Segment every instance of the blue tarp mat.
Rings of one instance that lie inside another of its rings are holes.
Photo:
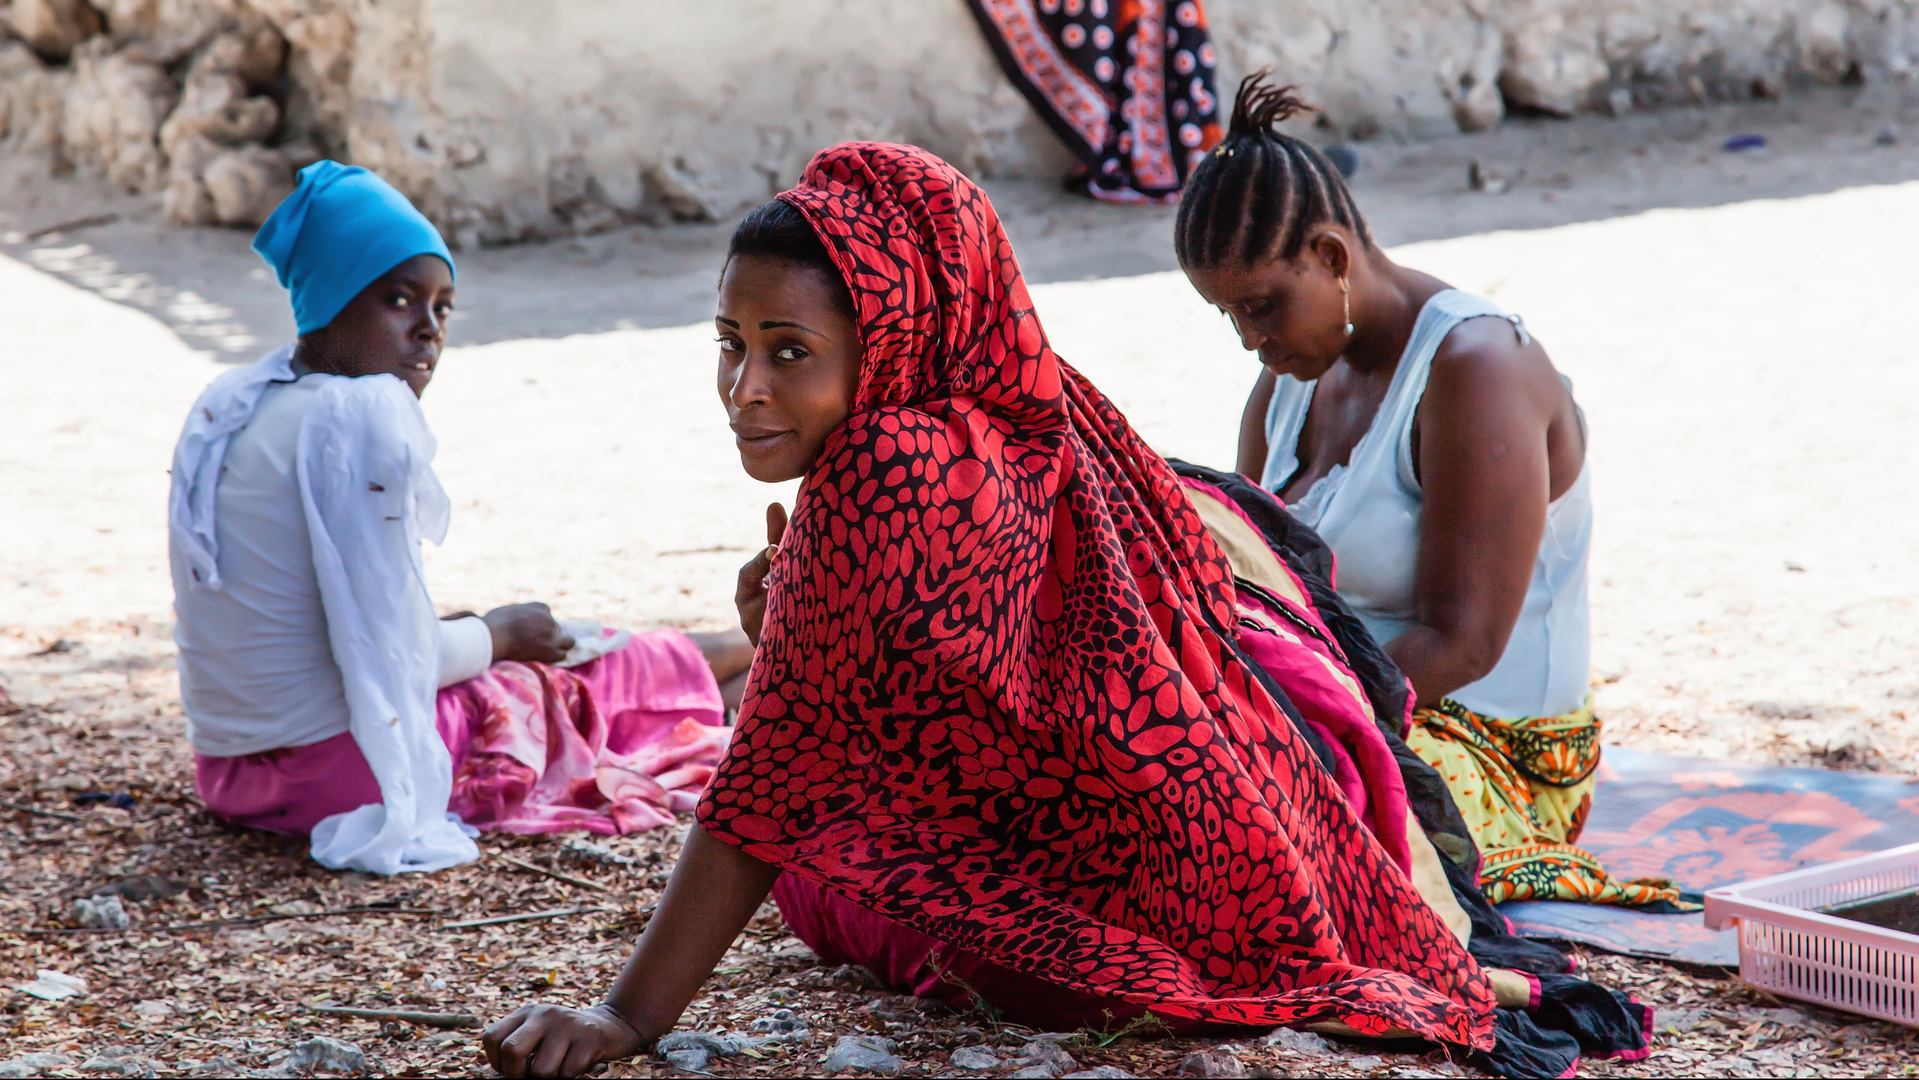
[[[1694,892],[1769,876],[1810,865],[1848,858],[1919,841],[1919,781],[1903,776],[1697,760],[1606,746],[1590,816],[1578,842],[1618,878],[1666,877]],[[1736,932],[1707,930],[1702,914],[1652,915],[1618,907],[1559,902],[1512,902],[1500,907],[1523,936],[1581,942],[1614,952],[1702,964],[1737,966]]]

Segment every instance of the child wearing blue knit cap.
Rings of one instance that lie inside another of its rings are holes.
[[[717,762],[751,651],[743,634],[603,633],[597,624],[559,624],[544,604],[520,604],[438,620],[423,579],[420,541],[443,539],[451,510],[431,463],[437,446],[418,403],[441,357],[454,298],[454,263],[439,230],[400,193],[371,171],[323,160],[301,171],[297,187],[264,223],[252,244],[289,291],[299,337],[293,342],[215,381],[193,406],[174,454],[168,516],[182,695],[196,761],[196,786],[211,811],[240,824],[312,837],[312,855],[324,865],[385,873],[443,868],[476,858],[475,826],[539,832],[578,828],[608,834],[673,823],[676,805],[696,797],[699,779],[685,765]]]

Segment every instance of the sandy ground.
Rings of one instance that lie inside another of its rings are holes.
[[[1914,771],[1919,765],[1919,510],[1912,422],[1919,372],[1910,330],[1919,229],[1919,145],[1876,146],[1871,135],[1898,119],[1919,139],[1913,103],[1831,94],[1788,102],[1568,123],[1512,123],[1486,135],[1407,147],[1366,145],[1358,196],[1394,257],[1519,311],[1570,377],[1591,421],[1598,521],[1592,591],[1597,696],[1613,742],[1699,756]],[[345,889],[473,916],[597,894],[498,890],[499,871],[457,871],[424,883],[357,886],[303,865],[299,851],[219,829],[193,807],[172,664],[164,518],[167,458],[189,402],[214,374],[285,337],[284,301],[237,233],[165,231],[149,207],[75,182],[0,185],[0,682],[0,795],[52,807],[73,790],[133,790],[144,802],[135,815],[92,809],[79,824],[16,816],[0,838],[0,922],[44,925],[76,888],[146,871],[213,881],[140,917],[178,922],[298,902],[342,906]],[[436,598],[448,610],[528,599],[623,625],[719,626],[730,620],[733,572],[757,544],[763,503],[792,495],[741,475],[712,388],[711,293],[724,227],[688,225],[461,257],[462,320],[425,404],[440,441],[439,470],[457,508],[451,537],[428,557]],[[134,1000],[165,999],[201,1018],[160,1060],[227,1053],[252,1066],[307,1028],[287,1003],[302,996],[457,1003],[480,1012],[546,987],[563,997],[592,994],[625,946],[617,924],[564,943],[540,924],[457,946],[399,945],[400,957],[346,950],[378,927],[338,920],[191,947],[161,936],[137,960],[172,982],[125,981],[130,954],[103,940],[36,939],[14,967],[63,966],[115,984],[88,1013],[38,1005],[0,1017],[0,1054],[53,1046],[90,1054],[105,1037],[160,1045],[162,1023],[124,1018]],[[1254,362],[1171,268],[1168,213],[1078,204],[1034,183],[991,185],[1034,281],[1035,304],[1057,348],[1117,400],[1153,444],[1167,454],[1225,465]],[[1768,1002],[1656,965],[1604,964],[1660,1004],[1720,1008],[1724,1014],[1630,1074],[1696,1070],[1743,1046],[1743,1074],[1882,1071],[1875,1057],[1825,1058],[1844,1020],[1824,1013],[1801,1032],[1749,1011]],[[754,1008],[788,984],[823,1011],[843,992],[820,969],[742,966]],[[1313,1062],[1259,1050],[1247,1058],[1280,1072],[1438,1067],[1415,1056]],[[1468,191],[1465,164],[1476,157],[1519,179],[1503,196]],[[456,1060],[362,1024],[418,1069]],[[1717,149],[1726,133],[1762,131],[1773,148],[1737,156]],[[36,231],[104,212],[121,215],[104,226]],[[72,1036],[77,1016],[118,1029]],[[891,1030],[873,1017],[826,1030]]]
[[[1778,761],[1912,768],[1919,729],[1919,574],[1908,564],[1919,533],[1909,424],[1919,375],[1908,329],[1919,237],[1919,148],[1873,146],[1899,103],[1850,102],[1836,93],[1792,103],[1667,112],[1623,121],[1510,124],[1489,135],[1407,147],[1368,146],[1359,185],[1362,203],[1395,257],[1521,312],[1572,379],[1592,424],[1598,532],[1593,562],[1595,675],[1613,739],[1662,750]],[[739,473],[713,392],[708,311],[722,228],[636,229],[581,241],[462,258],[464,316],[425,404],[441,440],[440,471],[458,507],[449,543],[431,554],[436,596],[450,608],[550,599],[563,612],[634,624],[713,625],[728,620],[733,571],[759,541],[760,506],[791,489],[765,489]],[[284,338],[284,302],[243,235],[163,230],[122,203],[88,202],[74,183],[18,188],[0,202],[0,658],[34,651],[80,620],[166,620],[164,467],[185,406],[236,353],[205,347],[217,323],[249,356]],[[1154,446],[1189,460],[1225,464],[1253,362],[1174,270],[1115,276],[1170,260],[1164,211],[1126,211],[1067,200],[1036,185],[999,185],[1039,310],[1057,347],[1122,405]],[[118,205],[130,216],[105,228],[26,239],[20,227]],[[1465,191],[1463,163],[1473,157],[1521,178],[1498,197]],[[1717,149],[1725,131],[1762,130],[1776,148],[1752,156]],[[52,693],[27,668],[0,668],[23,702]]]

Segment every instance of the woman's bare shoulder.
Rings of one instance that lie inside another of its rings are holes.
[[[1430,387],[1443,395],[1448,390],[1475,398],[1485,395],[1526,397],[1551,407],[1565,392],[1564,385],[1543,344],[1529,333],[1523,340],[1516,323],[1496,316],[1467,319],[1453,329],[1434,354]]]

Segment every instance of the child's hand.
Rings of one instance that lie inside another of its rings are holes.
[[[573,638],[563,630],[552,616],[548,604],[535,602],[509,605],[493,609],[483,616],[494,641],[493,662],[511,661],[556,663],[565,657],[574,644]]]
[[[580,1076],[600,1061],[629,1057],[637,1052],[645,1041],[623,1017],[603,1003],[584,1010],[539,1003],[522,1007],[488,1027],[481,1037],[488,1062],[504,1077],[537,1077]]]
[[[767,507],[767,528],[768,546],[740,570],[736,591],[736,605],[742,628],[753,645],[757,647],[761,634],[767,598],[765,580],[770,570],[772,556],[777,552],[787,526],[787,515],[781,503],[773,503]]]

